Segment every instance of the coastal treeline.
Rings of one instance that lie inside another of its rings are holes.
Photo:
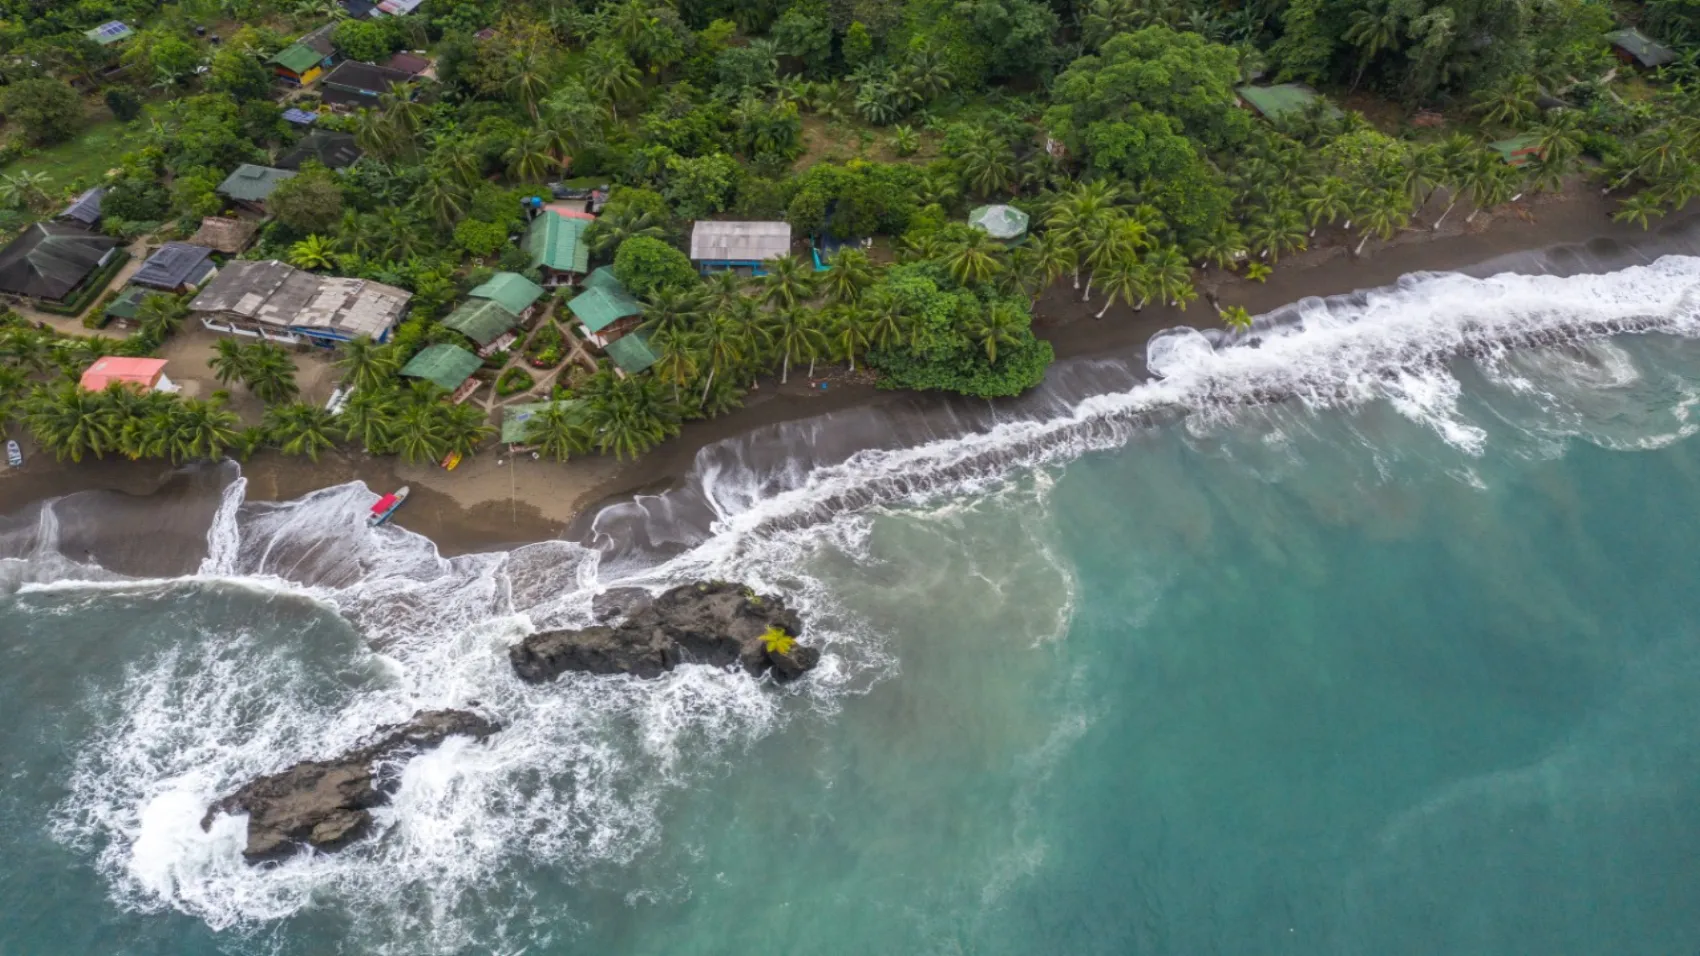
[[[125,236],[180,236],[228,204],[215,188],[238,163],[268,164],[303,135],[283,119],[284,102],[267,60],[303,32],[328,22],[343,56],[374,63],[402,50],[429,51],[435,77],[393,87],[365,109],[319,118],[318,128],[351,133],[364,156],[335,173],[310,162],[276,191],[258,244],[243,255],[396,285],[413,293],[410,315],[387,345],[356,343],[340,358],[354,394],[342,414],[309,413],[264,372],[251,381],[231,356],[220,380],[249,387],[271,407],[262,427],[285,449],[316,455],[328,439],[422,459],[478,447],[492,429],[396,373],[418,350],[459,336],[439,321],[467,291],[500,269],[538,276],[521,245],[529,197],[550,195],[550,183],[613,187],[585,240],[643,306],[642,328],[659,359],[647,373],[563,375],[551,398],[573,402],[536,418],[530,438],[551,454],[640,454],[690,421],[735,409],[758,377],[813,376],[823,364],[874,376],[882,386],[998,398],[1040,382],[1053,353],[1032,331],[1034,301],[1052,295],[1058,312],[1109,318],[1156,302],[1184,308],[1204,297],[1227,325],[1249,325],[1230,278],[1260,281],[1285,258],[1325,242],[1361,255],[1409,230],[1436,230],[1580,181],[1620,197],[1618,218],[1649,226],[1700,192],[1699,8],[1687,0],[1610,4],[1602,0],[766,0],[426,0],[413,15],[355,21],[336,2],[89,0],[73,5],[0,0],[0,102],[9,128],[1,160],[76,136],[91,102],[144,123],[105,181],[104,229]],[[758,277],[700,276],[684,252],[693,221],[710,218],[787,221],[802,242]],[[50,209],[56,199],[37,177],[0,177],[0,199],[13,226]],[[1296,109],[1251,111],[1243,89],[1299,80],[1321,92]],[[1607,35],[1629,26],[1673,55],[1654,70],[1621,60]],[[966,221],[972,208],[1008,205],[1029,225],[1004,239]],[[137,27],[125,43],[101,47],[84,32],[114,18]]]

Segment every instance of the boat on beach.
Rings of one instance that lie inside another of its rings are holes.
[[[410,491],[409,487],[403,486],[394,493],[382,496],[370,509],[369,526],[375,527],[385,523],[406,500]]]
[[[8,440],[5,445],[7,462],[10,467],[15,468],[21,467],[23,463],[23,457],[19,443],[15,440]]]

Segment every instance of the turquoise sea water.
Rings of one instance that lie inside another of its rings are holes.
[[[804,685],[781,690],[695,667],[653,684],[601,679],[525,688],[506,674],[502,648],[530,626],[582,615],[583,588],[616,573],[569,544],[444,561],[405,531],[349,532],[342,517],[372,495],[354,485],[281,507],[226,508],[202,576],[174,581],[30,585],[0,600],[0,953],[1239,954],[1674,954],[1700,949],[1700,558],[1700,451],[1687,416],[1700,395],[1700,340],[1657,333],[1431,361],[1384,374],[1361,363],[1338,372],[1373,381],[1377,396],[1330,405],[1309,399],[1134,423],[993,481],[761,535],[723,514],[718,536],[659,569],[620,571],[647,583],[720,569],[805,602],[828,662]],[[250,775],[333,750],[412,708],[473,701],[511,724],[486,747],[455,743],[410,765],[381,839],[341,855],[255,872],[236,862],[237,831],[196,826],[207,800]]]

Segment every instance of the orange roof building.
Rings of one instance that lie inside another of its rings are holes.
[[[105,356],[93,363],[83,374],[80,384],[83,389],[96,392],[101,391],[116,382],[134,387],[142,392],[158,391],[175,392],[179,388],[165,376],[164,369],[167,363],[163,359]]]

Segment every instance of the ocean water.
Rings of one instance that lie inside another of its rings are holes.
[[[374,493],[355,483],[282,504],[251,503],[229,465],[197,574],[147,579],[61,553],[60,526],[97,505],[73,496],[0,526],[0,954],[358,953],[641,954],[1674,954],[1700,950],[1700,733],[1700,441],[1700,259],[1672,257],[1598,276],[1417,276],[1393,289],[1285,309],[1239,341],[1178,333],[1151,347],[1152,383],[1110,359],[1062,368],[1047,392],[1015,406],[942,408],[923,416],[867,411],[772,430],[705,451],[686,488],[609,507],[575,540],[449,559],[408,531],[350,525]],[[510,675],[505,647],[533,628],[587,621],[591,594],[610,585],[659,586],[708,575],[741,579],[799,601],[826,659],[810,679],[784,689],[696,666],[652,682],[579,677],[531,688]],[[456,740],[409,765],[376,840],[261,871],[240,863],[241,821],[198,827],[205,805],[251,776],[352,745],[375,725],[436,706],[473,706],[509,724],[484,746]]]

